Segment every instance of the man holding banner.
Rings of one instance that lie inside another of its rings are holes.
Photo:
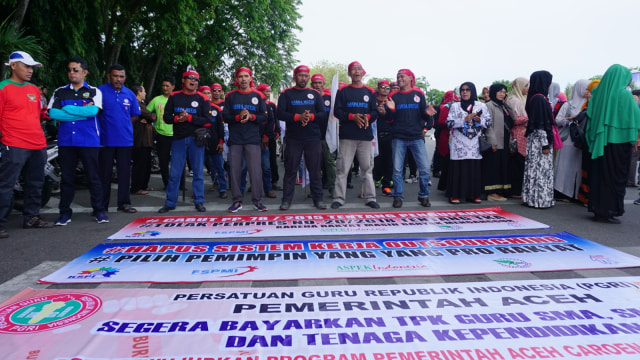
[[[320,210],[327,209],[323,199],[321,173],[322,152],[321,137],[321,129],[326,129],[327,113],[323,104],[322,94],[315,90],[307,87],[309,80],[309,68],[303,64],[294,69],[294,77],[295,86],[284,90],[279,97],[277,108],[278,119],[285,121],[287,131],[285,151],[285,173],[283,183],[283,196],[280,210],[289,210],[295,190],[295,183],[298,166],[303,155],[309,174],[311,194],[315,207]]]

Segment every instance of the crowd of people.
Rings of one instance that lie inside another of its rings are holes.
[[[220,84],[201,85],[199,73],[191,67],[182,74],[179,90],[173,77],[163,78],[162,93],[145,105],[146,91],[140,83],[125,87],[126,69],[116,64],[107,68],[107,83],[96,87],[87,84],[88,64],[81,56],[67,60],[68,84],[55,89],[47,106],[47,116],[56,121],[61,175],[59,217],[54,223],[46,221],[39,215],[46,142],[41,125],[41,93],[30,81],[35,67],[41,67],[28,53],[17,51],[10,55],[11,78],[0,82],[0,182],[0,238],[7,238],[6,223],[10,208],[13,185],[21,173],[25,183],[24,228],[47,228],[71,223],[77,165],[81,163],[88,182],[93,214],[97,222],[106,224],[114,165],[117,172],[117,212],[135,213],[130,194],[144,195],[156,189],[149,187],[152,148],[156,149],[166,200],[159,213],[175,210],[180,189],[185,189],[186,166],[192,178],[193,204],[197,212],[205,212],[204,170],[206,165],[221,200],[231,191],[230,213],[242,209],[247,188],[246,173],[250,179],[251,203],[258,212],[267,211],[262,197],[277,197],[274,190],[283,190],[280,211],[289,210],[299,178],[308,175],[310,194],[315,208],[325,210],[324,189],[328,189],[333,210],[344,205],[354,171],[362,177],[360,196],[371,209],[379,209],[376,187],[380,187],[382,195],[393,197],[392,207],[402,208],[404,182],[419,182],[418,204],[430,208],[431,171],[439,180],[438,187],[453,204],[520,199],[524,205],[536,208],[551,208],[557,200],[583,202],[598,220],[619,224],[626,186],[636,184],[640,136],[640,94],[628,91],[632,73],[621,65],[611,65],[600,81],[578,80],[568,102],[547,70],[514,79],[509,93],[503,83],[484,87],[479,98],[474,83],[465,81],[455,90],[447,91],[440,105],[427,105],[424,93],[415,86],[415,76],[410,69],[399,69],[395,82],[380,80],[375,89],[364,84],[365,69],[357,60],[348,65],[349,84],[342,84],[333,98],[322,74],[312,74],[304,64],[293,69],[293,86],[282,91],[276,103],[271,101],[271,89],[266,83],[256,86],[250,67],[236,69],[233,89],[225,94]],[[436,148],[431,168],[426,148],[425,134],[435,127]],[[587,118],[583,141],[577,142],[573,136],[577,118]],[[285,165],[281,187],[276,153],[280,147]],[[409,177],[404,177],[407,162],[411,170]]]

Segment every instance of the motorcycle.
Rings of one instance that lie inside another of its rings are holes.
[[[53,193],[59,190],[60,178],[59,176],[60,170],[56,160],[58,156],[58,148],[57,144],[53,143],[47,145],[47,160],[44,167],[44,173],[45,179],[42,190],[41,197],[41,206],[45,206],[49,201]],[[23,207],[24,193],[24,182],[21,174],[14,186],[13,207],[15,210],[22,211]]]

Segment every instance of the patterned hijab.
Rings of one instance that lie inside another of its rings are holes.
[[[599,85],[593,92],[587,112],[589,119],[587,123],[585,132],[587,143],[592,154],[592,160],[604,155],[604,147],[609,143],[633,143],[637,140],[640,127],[640,109],[627,87],[631,80],[631,73],[629,69],[619,64],[614,64],[605,72]]]

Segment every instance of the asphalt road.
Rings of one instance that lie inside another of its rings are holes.
[[[583,277],[640,276],[640,268],[576,271],[557,271],[530,273],[488,274],[401,278],[390,278],[274,281],[226,283],[182,284],[102,284],[52,285],[38,284],[37,280],[83,254],[138,217],[158,215],[157,211],[164,203],[165,195],[163,191],[154,191],[147,195],[132,195],[132,205],[139,210],[136,214],[117,213],[115,207],[109,208],[110,223],[98,225],[90,214],[88,190],[79,188],[73,205],[74,215],[69,225],[47,229],[21,229],[21,215],[15,212],[11,215],[8,224],[9,238],[0,240],[0,251],[2,258],[0,265],[0,302],[26,287],[39,288],[151,287],[155,288],[309,286],[344,284],[438,283],[457,282],[576,278]],[[631,204],[638,196],[637,188],[627,188],[625,204],[626,212],[620,225],[592,222],[592,217],[583,206],[571,203],[558,203],[553,208],[544,210],[532,209],[521,205],[519,200],[512,199],[503,203],[485,201],[481,204],[469,204],[451,205],[435,187],[437,179],[433,179],[430,210],[449,209],[466,209],[493,206],[500,206],[505,210],[550,225],[552,229],[501,231],[496,234],[521,233],[535,233],[567,231],[579,236],[633,255],[640,257],[640,206]],[[211,179],[205,176],[205,206],[209,215],[224,215],[231,199],[220,200],[212,189]],[[358,198],[361,178],[353,177],[355,188],[348,191],[346,204],[338,211],[327,209],[333,212],[374,211],[364,205],[364,201]],[[313,208],[311,199],[305,199],[304,190],[297,186],[293,204],[288,213],[312,213],[320,211]],[[405,184],[405,203],[401,210],[424,210],[417,201],[418,184]],[[191,195],[188,191],[186,201],[180,201],[176,210],[168,214],[197,214],[190,199]],[[52,221],[57,218],[58,197],[54,197],[42,211],[44,217]],[[278,198],[264,200],[269,213],[277,213],[282,192],[277,192]],[[393,211],[392,198],[380,195],[377,199],[383,211]],[[152,175],[151,187],[163,189],[159,175]],[[239,214],[248,215],[258,213],[248,205]],[[402,237],[417,236],[436,236],[445,234],[431,233],[427,234],[408,234]],[[433,141],[427,140],[427,148],[432,155]],[[113,184],[111,204],[115,204],[115,184]],[[250,194],[245,194],[245,203],[250,204]],[[465,232],[464,234],[487,234],[487,232]],[[325,200],[329,205],[332,201],[327,194]],[[190,188],[190,177],[186,186]]]

